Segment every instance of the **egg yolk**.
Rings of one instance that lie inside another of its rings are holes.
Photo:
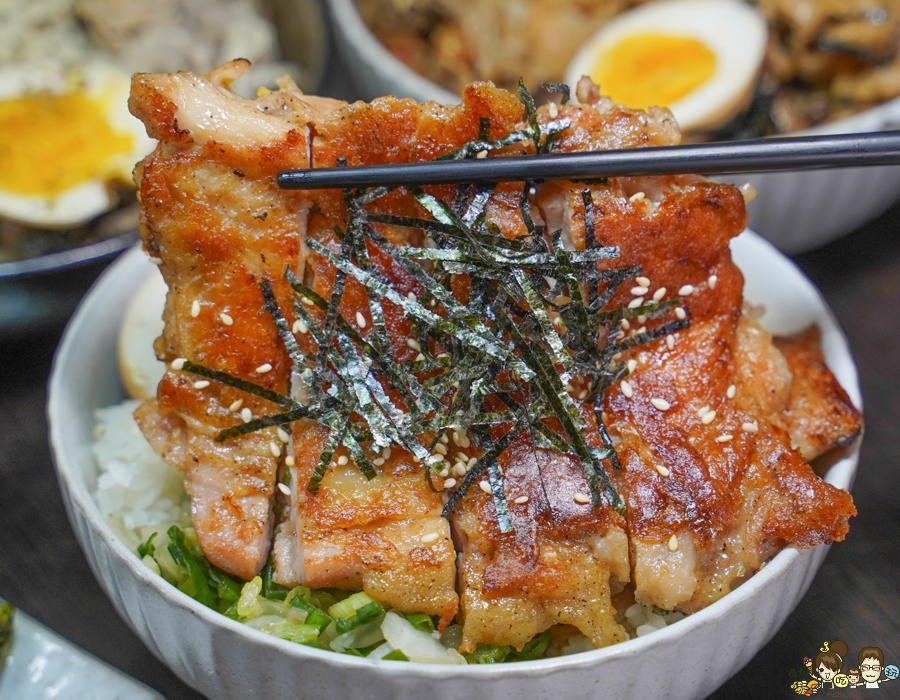
[[[0,190],[22,195],[53,197],[70,188],[96,178],[108,179],[110,159],[133,148],[132,135],[115,132],[106,119],[104,101],[78,93],[62,95],[38,94],[0,101]]]
[[[652,105],[669,106],[701,85],[713,75],[716,62],[715,54],[705,45],[696,39],[658,33],[642,33],[627,37],[604,52],[595,63],[591,76],[593,80],[601,86],[602,93],[608,95],[615,101],[632,108],[645,109]]]

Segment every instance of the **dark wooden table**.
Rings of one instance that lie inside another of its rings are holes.
[[[795,259],[822,290],[848,336],[860,370],[865,404],[866,430],[859,473],[853,493],[860,515],[852,521],[849,538],[832,549],[806,597],[781,629],[747,667],[710,697],[717,699],[791,697],[792,671],[803,677],[803,658],[814,655],[825,640],[842,639],[854,653],[864,645],[881,646],[887,663],[900,664],[900,512],[898,508],[900,462],[900,204],[846,238]],[[123,623],[92,576],[66,518],[51,464],[45,415],[46,383],[62,327],[0,343],[0,595],[98,656],[152,686],[172,700],[201,698],[154,658]],[[332,65],[323,93],[345,98],[353,96],[339,65]],[[900,696],[893,682],[880,695],[885,697]],[[85,271],[86,278],[97,273],[93,268]]]

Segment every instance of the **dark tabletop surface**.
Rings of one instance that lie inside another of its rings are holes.
[[[845,542],[834,546],[804,599],[777,634],[746,667],[710,697],[714,699],[793,697],[789,684],[804,677],[803,657],[814,657],[825,640],[842,639],[854,655],[862,646],[881,646],[887,663],[900,664],[900,513],[897,476],[900,471],[900,213],[899,205],[850,235],[819,250],[795,256],[795,260],[820,288],[846,333],[860,370],[865,407],[866,430],[858,476],[852,493],[859,513]],[[0,339],[0,595],[96,655],[159,690],[170,700],[202,698],[153,657],[121,620],[92,575],[67,520],[52,467],[45,414],[46,387],[53,355],[63,329],[54,326],[17,338]],[[320,92],[345,99],[354,96],[340,64],[333,61]],[[900,697],[900,690],[891,683],[881,690],[881,697]],[[83,286],[98,273],[98,265],[81,271]]]

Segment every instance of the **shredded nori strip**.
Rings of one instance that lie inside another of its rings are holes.
[[[566,83],[550,82],[542,82],[541,85],[545,90],[552,93],[561,94],[562,98],[561,103],[564,105],[568,103],[571,98],[570,95],[570,88]]]
[[[307,246],[336,269],[328,300],[303,284],[288,266],[284,278],[294,293],[293,311],[315,344],[308,354],[301,349],[267,279],[260,283],[262,299],[295,370],[307,390],[303,403],[243,379],[187,362],[184,370],[237,388],[281,406],[284,411],[238,424],[219,433],[218,441],[303,419],[326,425],[329,433],[306,489],[316,494],[338,448],[343,446],[367,479],[378,473],[366,451],[396,445],[414,454],[431,486],[439,462],[431,452],[448,429],[467,432],[481,455],[450,492],[442,513],[447,518],[476,483],[486,477],[501,533],[513,532],[500,463],[501,456],[520,436],[528,439],[540,466],[540,451],[552,451],[580,462],[595,507],[607,505],[624,514],[624,505],[604,464],[622,468],[602,417],[603,393],[629,372],[617,354],[690,326],[688,319],[656,324],[646,331],[626,336],[618,325],[626,318],[660,319],[682,300],[651,301],[634,308],[608,306],[624,283],[642,273],[639,266],[611,267],[597,264],[620,257],[618,248],[601,246],[596,237],[597,214],[589,187],[580,191],[584,209],[584,250],[566,249],[561,231],[548,231],[531,217],[534,183],[525,181],[517,207],[526,233],[509,239],[487,216],[496,184],[476,183],[457,187],[452,203],[415,187],[408,191],[426,214],[409,217],[366,209],[396,188],[343,191],[347,226],[332,228],[340,250],[310,236]],[[525,127],[492,141],[490,119],[479,118],[478,138],[437,158],[462,159],[528,141],[537,153],[547,153],[571,122],[563,117],[540,125],[533,98],[520,80],[519,91]],[[420,353],[412,362],[395,357],[385,316],[385,300],[399,307],[413,327],[410,338],[417,340]],[[361,332],[340,310],[349,277],[363,285],[369,314]],[[423,231],[434,243],[422,248],[398,247],[376,228],[383,225]],[[375,250],[418,290],[411,298],[397,290],[370,254]],[[455,274],[469,279],[469,303],[461,304],[450,285]],[[588,442],[588,411],[593,411],[599,441]],[[544,82],[543,88],[570,100],[567,86]],[[584,388],[576,401],[570,383],[577,378]]]

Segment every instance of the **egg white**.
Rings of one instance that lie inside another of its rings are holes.
[[[565,80],[574,87],[583,75],[590,75],[598,57],[629,36],[649,32],[697,39],[715,54],[716,63],[713,75],[684,97],[666,106],[671,110],[682,131],[711,127],[726,121],[751,97],[761,69],[767,41],[767,26],[765,20],[757,10],[738,0],[666,0],[644,5],[618,16],[599,29],[578,52],[567,68]]]
[[[156,142],[148,137],[142,123],[129,112],[127,105],[130,88],[129,76],[113,66],[102,62],[91,62],[75,68],[66,69],[48,64],[34,65],[12,65],[0,69],[0,101],[38,93],[61,94],[77,91],[90,98],[102,101],[105,107],[105,117],[111,128],[118,133],[127,133],[132,137],[133,147],[127,152],[118,154],[108,160],[104,176],[85,181],[52,196],[27,195],[0,189],[0,216],[34,227],[53,228],[73,227],[84,223],[113,208],[116,202],[108,184],[114,180],[129,181],[135,164],[154,149]],[[48,162],[41,167],[53,168],[53,162]]]

